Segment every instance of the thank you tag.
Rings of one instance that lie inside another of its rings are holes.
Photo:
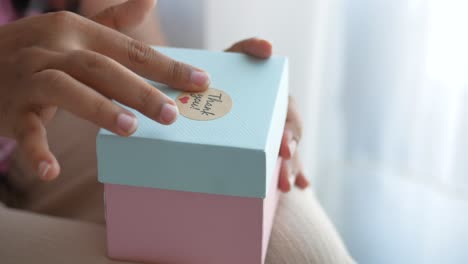
[[[206,121],[215,119],[220,118],[227,114],[231,110],[232,106],[232,100],[230,96],[225,92],[214,88],[210,88],[204,92],[198,93],[190,93],[186,92],[182,93],[177,97],[176,102],[178,107],[181,114],[189,119],[201,121]]]

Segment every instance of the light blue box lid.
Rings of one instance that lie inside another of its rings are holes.
[[[127,138],[117,136],[107,130],[101,129],[97,137],[98,174],[100,182],[144,187],[246,197],[265,197],[270,183],[277,159],[287,111],[288,95],[288,63],[285,57],[274,56],[267,60],[256,59],[242,54],[185,49],[154,47],[159,51],[175,59],[203,69],[210,73],[212,81],[210,86],[228,93],[233,101],[231,111],[221,118],[208,121],[193,120],[180,115],[175,123],[168,126],[162,125],[131,109],[139,119],[139,128],[133,135]],[[150,82],[175,100],[182,92],[161,84]]]

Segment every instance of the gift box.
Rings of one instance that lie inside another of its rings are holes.
[[[108,256],[115,259],[159,263],[190,263],[197,264],[224,263],[263,263],[265,256],[278,197],[277,183],[279,171],[278,154],[287,112],[288,94],[288,66],[286,57],[273,56],[265,61],[240,54],[185,49],[155,47],[157,50],[173,58],[206,70],[210,73],[212,82],[209,90],[201,93],[182,92],[158,83],[151,83],[177,102],[180,113],[178,120],[170,126],[161,125],[134,111],[139,120],[139,129],[129,138],[120,137],[102,129],[97,136],[98,173],[100,182],[104,183],[105,193]]]

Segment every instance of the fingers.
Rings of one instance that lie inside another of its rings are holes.
[[[285,128],[281,142],[280,149],[280,156],[285,159],[288,160],[292,159],[295,153],[297,148],[298,140],[295,136],[293,131],[287,123],[285,127]]]
[[[61,57],[56,65],[56,69],[64,71],[80,82],[94,89],[103,95],[135,109],[145,115],[162,124],[170,124],[174,122],[178,115],[178,110],[174,101],[163,93],[126,68],[109,58],[97,53],[89,51],[76,51],[68,55]],[[72,64],[68,63],[71,61],[75,62]]]
[[[15,135],[20,151],[24,154],[26,159],[28,160],[39,177],[43,180],[49,181],[55,178],[59,175],[60,169],[59,165],[56,159],[49,149],[45,128],[44,127],[39,116],[33,112],[28,112],[18,119],[18,125],[15,130]]]
[[[153,11],[153,8],[156,3],[156,0],[130,0],[121,4],[110,7],[106,9],[91,19],[98,23],[116,30],[120,31],[137,26],[138,25],[143,22],[146,16]]]
[[[287,116],[286,122],[280,147],[280,156],[288,160],[292,158],[297,149],[297,145],[298,145],[301,139],[302,135],[302,122],[295,103],[292,97],[289,97],[288,111]]]
[[[294,137],[296,137],[299,142],[302,137],[302,125],[303,123],[295,101],[293,97],[289,95],[288,101],[289,99],[288,106],[288,111],[287,116],[286,123],[289,124],[291,130],[293,131]]]
[[[42,93],[39,99],[40,103],[44,105],[56,105],[84,119],[91,121],[97,125],[122,136],[127,136],[133,133],[137,127],[137,119],[132,113],[115,104],[110,100],[84,84],[76,80],[64,72],[52,69],[48,69],[35,74],[34,82],[38,84]]]
[[[255,38],[251,38],[236,43],[225,51],[232,52],[245,53],[245,54],[264,59],[269,58],[272,54],[272,44],[269,42],[263,39]]]
[[[289,101],[287,118],[286,122],[280,147],[280,151],[279,155],[283,158],[283,162],[281,170],[279,187],[284,193],[291,189],[293,184],[302,189],[308,187],[309,183],[308,179],[305,177],[302,163],[297,152],[297,147],[302,136],[302,123],[294,101],[290,96]]]
[[[164,83],[174,88],[194,92],[206,90],[210,83],[210,77],[205,71],[179,61],[173,59],[156,51],[149,46],[139,41],[130,38],[120,33],[88,20],[88,24],[89,29],[92,33],[84,44],[86,48],[104,55],[113,59],[127,68],[144,77],[159,82]]]
[[[278,187],[282,192],[289,192],[295,182],[299,188],[306,188],[308,185],[308,181],[303,172],[302,165],[300,163],[298,155],[295,155],[299,141],[302,135],[302,124],[299,118],[295,104],[290,97],[288,109],[288,115],[280,147],[280,156],[283,157],[281,165],[279,178]],[[235,44],[225,51],[243,53],[260,58],[266,59],[272,55],[272,44],[265,40],[256,38],[246,39]]]
[[[281,191],[286,193],[290,191],[294,184],[301,189],[306,189],[309,185],[309,181],[304,173],[303,166],[299,157],[299,155],[295,155],[292,160],[284,160],[283,158],[281,165],[279,178],[278,183],[278,187]]]
[[[279,178],[278,187],[282,192],[289,192],[291,189],[294,183],[301,189],[305,188],[310,184],[304,175],[302,165],[296,152],[298,144],[302,135],[302,124],[295,104],[291,97],[289,98],[288,115],[280,147],[280,156],[283,157],[281,165]],[[251,38],[238,42],[225,51],[243,53],[260,58],[266,59],[272,55],[272,44],[265,40],[256,38]]]
[[[291,188],[291,184],[289,180],[289,174],[290,168],[289,170],[289,165],[288,161],[283,159],[281,162],[280,175],[279,174],[278,188],[283,192],[289,192]]]
[[[295,155],[292,161],[290,162],[293,164],[293,168],[294,168],[291,172],[292,176],[294,180],[294,184],[301,189],[306,189],[309,185],[309,181],[305,175],[303,165],[299,155]]]
[[[296,176],[295,185],[301,189],[303,189],[307,188],[310,184],[309,180],[306,177],[302,171]]]

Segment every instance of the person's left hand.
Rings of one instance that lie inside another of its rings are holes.
[[[302,135],[302,123],[294,101],[292,97],[289,97],[288,112],[280,148],[279,154],[282,159],[278,186],[281,191],[286,192],[290,191],[293,184],[302,189],[306,188],[309,184],[308,179],[304,176],[303,167],[297,149],[299,143]],[[251,38],[236,43],[226,50],[228,52],[235,52],[242,53],[262,59],[268,59],[272,54],[272,47],[271,43],[265,40],[256,38]]]

